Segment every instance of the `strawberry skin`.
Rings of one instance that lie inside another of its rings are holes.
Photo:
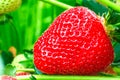
[[[95,13],[87,8],[83,7],[76,7],[65,11],[59,16],[56,19],[38,40],[35,44],[34,47],[34,63],[38,70],[39,70],[44,73],[49,74],[61,74],[80,75],[91,75],[96,74],[102,71],[108,66],[112,63],[114,56],[114,51],[109,38],[107,35],[101,20],[99,19]]]

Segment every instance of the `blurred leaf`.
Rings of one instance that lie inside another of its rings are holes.
[[[113,62],[112,65],[114,67],[120,67],[120,62]]]
[[[21,7],[17,10],[11,13],[10,15],[13,16],[13,20],[14,24],[16,27],[17,33],[18,31],[19,43],[20,44],[19,47],[20,47],[18,51],[22,51],[23,49],[27,49],[32,48],[34,43],[36,39],[36,34],[35,36],[36,30],[36,28],[35,30],[38,21],[37,21],[36,17],[37,19],[37,7],[38,3],[37,5],[38,0],[32,0],[34,1],[28,0],[23,0]]]
[[[32,54],[33,52],[31,50],[24,50],[25,52],[24,52],[24,56],[26,58],[26,60],[23,60],[18,63],[22,64],[24,67],[26,67],[26,68],[33,68],[34,67],[34,63],[33,63],[33,54]],[[26,52],[27,51],[27,52]],[[32,52],[32,53],[31,52]]]
[[[4,65],[6,65],[12,62],[13,58],[13,57],[12,53],[3,51],[1,52],[1,56],[3,60]]]
[[[33,54],[33,49],[29,50],[27,49],[25,49],[22,51],[30,54]]]
[[[117,74],[118,75],[120,76],[120,67],[115,67],[113,68],[114,70]]]
[[[57,0],[65,4],[67,4],[71,6],[75,6],[76,4],[76,0]]]
[[[55,6],[54,6],[53,10],[54,8],[54,12],[55,16],[53,17],[56,17],[61,14],[61,13],[65,11],[65,9]],[[76,0],[57,0],[63,3],[67,4],[71,6],[76,6]]]
[[[108,22],[110,24],[115,24],[120,23],[120,13],[113,11],[112,10],[109,14],[110,16]],[[119,26],[120,26],[120,25],[119,24]]]
[[[7,65],[6,66],[4,70],[4,73],[5,75],[14,76],[16,72],[16,67],[13,66],[9,64]]]
[[[28,59],[32,60],[33,58],[33,51],[32,53],[28,50],[30,52],[24,52],[24,57],[25,55],[26,59]]]
[[[115,43],[114,48],[114,53],[115,51],[114,57],[115,55],[114,59],[114,62],[112,64],[113,67],[119,67],[120,69],[120,43],[116,42],[113,43]]]
[[[25,52],[25,53],[17,55],[14,59],[12,63],[12,65],[16,66],[17,69],[32,68],[34,68],[33,58],[33,54],[32,54]]]
[[[117,5],[119,5],[120,7],[120,0],[115,0]]]
[[[112,39],[113,40],[119,43],[120,43],[120,27],[112,25],[108,25],[106,28],[111,31],[109,33],[109,34]]]
[[[18,62],[27,68],[33,68],[34,67],[33,62],[33,60],[26,60]]]
[[[115,62],[120,61],[120,43],[118,43],[114,46],[115,56],[115,61],[114,59]]]
[[[12,21],[12,17],[7,15],[5,15],[5,19],[0,25],[0,33],[1,43],[0,41],[1,48],[2,50],[7,51],[8,50],[10,46],[15,46],[18,50],[19,48],[19,41],[17,35],[18,37],[17,33],[16,28],[13,23]]]
[[[76,0],[76,2],[77,4],[82,5],[83,4],[83,0]]]
[[[37,80],[32,74],[30,77],[30,80]]]
[[[83,0],[83,4],[82,5],[86,7],[87,7],[92,10],[99,15],[101,15],[102,17],[103,13],[109,12],[108,11],[108,9],[104,6],[96,2],[96,0]]]
[[[4,24],[5,20],[6,22],[6,18],[5,14],[1,15],[0,16],[0,25]]]
[[[11,64],[17,68],[18,69],[24,69],[26,67],[19,63],[21,61],[27,60],[25,56],[23,55],[25,54],[20,54],[16,56],[13,60]]]

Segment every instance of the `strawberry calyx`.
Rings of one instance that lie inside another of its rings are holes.
[[[120,13],[115,12],[113,11],[109,11],[109,13],[105,15],[105,23],[104,23],[106,26],[105,25],[106,31],[108,35],[112,41],[115,41],[120,43],[120,24],[118,19],[118,15],[120,18]],[[114,16],[114,21],[113,19]],[[116,15],[116,13],[117,13],[117,14]]]
[[[108,25],[109,30],[108,28],[110,37],[113,41],[116,41],[120,43],[120,35],[119,31],[120,33],[120,28],[116,26],[112,25]]]

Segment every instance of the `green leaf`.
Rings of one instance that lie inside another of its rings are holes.
[[[30,77],[30,80],[37,80],[32,74]]]
[[[34,67],[33,60],[27,59],[29,60],[20,61],[19,63],[26,67],[27,68],[33,68]]]
[[[116,4],[120,6],[120,0],[116,0]]]
[[[120,12],[120,6],[115,3],[114,4],[115,0],[97,0],[98,2],[110,8],[115,11]]]
[[[7,65],[6,66],[4,70],[4,73],[5,75],[14,76],[16,72],[16,67],[9,64]]]
[[[84,0],[76,0],[76,3],[80,5],[82,5],[83,1]]]
[[[25,56],[23,55],[25,54],[21,54],[17,55],[14,59],[11,64],[14,66],[16,66],[17,69],[25,68],[26,67],[22,65],[18,62],[22,61],[27,60]]]
[[[97,2],[95,1],[97,0],[83,0],[83,4],[82,5],[86,7],[87,7],[92,10],[99,15],[101,15],[102,17],[103,13],[109,12],[108,11],[108,9],[104,6],[100,4]]]
[[[118,75],[120,76],[120,67],[115,67],[113,68],[114,70],[117,74]]]
[[[30,53],[33,51],[29,50],[24,50],[24,54],[23,55],[25,58],[25,60],[22,60],[18,63],[20,64],[27,68],[33,68],[34,67],[33,58],[33,53]]]
[[[120,60],[120,43],[117,43],[115,47],[114,46],[115,54],[116,61]]]
[[[115,58],[114,62],[120,61],[120,43],[117,43],[114,47],[115,54]]]
[[[106,22],[109,24],[115,24],[120,23],[120,13],[114,11],[110,11],[109,13],[109,17],[110,16],[108,21]],[[119,26],[120,26],[120,25],[119,24]]]
[[[119,67],[120,68],[120,43],[116,42],[114,42],[114,49],[115,55],[114,53],[115,58],[114,56],[114,62],[112,64],[113,68],[114,67]],[[118,69],[114,68],[117,69],[114,71],[116,72],[116,70],[118,70],[120,69],[117,68]],[[120,73],[119,72],[119,74],[120,74]]]
[[[33,60],[31,59],[33,59],[33,54],[28,52],[25,52],[24,55],[26,58],[27,59]]]
[[[4,51],[1,51],[1,56],[3,60],[4,65],[6,65],[12,62],[13,58],[13,57],[12,53]]]

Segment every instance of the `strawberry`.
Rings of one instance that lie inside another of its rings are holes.
[[[3,14],[14,10],[20,6],[21,2],[21,0],[0,0],[0,14]]]
[[[1,77],[0,75],[0,80],[18,80],[16,78],[6,75],[2,75]]]
[[[49,74],[61,74],[80,75],[91,75],[96,74],[102,71],[105,71],[103,70],[112,63],[114,56],[114,51],[112,45],[108,36],[105,30],[106,29],[102,22],[102,20],[92,11],[87,8],[83,7],[77,7],[67,10],[57,17],[53,23],[50,26],[38,40],[35,44],[34,47],[34,63],[38,70],[39,70],[44,73]]]

